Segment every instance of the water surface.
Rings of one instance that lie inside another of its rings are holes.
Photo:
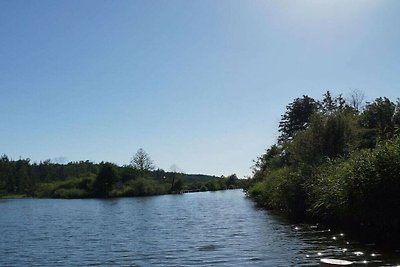
[[[361,244],[347,238],[346,233],[334,232],[316,225],[294,225],[255,206],[240,190],[223,191],[149,197],[102,200],[93,199],[87,200],[26,199],[16,200],[0,200],[0,266],[318,266],[319,258],[332,257],[352,260],[361,266],[392,266],[400,262],[398,253],[391,254],[381,251],[374,244]]]

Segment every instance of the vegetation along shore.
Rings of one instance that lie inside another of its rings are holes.
[[[348,229],[355,233],[368,235],[377,241],[391,242],[400,236],[400,130],[400,100],[393,102],[385,97],[378,98],[371,102],[362,103],[364,98],[362,92],[356,90],[347,101],[341,95],[333,97],[329,91],[324,94],[322,100],[316,100],[308,96],[303,96],[288,104],[279,124],[279,137],[277,142],[270,147],[255,162],[253,175],[246,188],[247,195],[263,207],[281,212],[297,219],[309,219]]]
[[[29,159],[10,160],[5,154],[0,159],[0,198],[22,198],[26,197],[49,198],[97,198],[143,196],[198,191],[211,191],[228,189],[240,187],[240,182],[235,174],[225,177],[197,174],[184,174],[174,164],[169,172],[159,169],[155,169],[153,162],[150,157],[143,149],[139,149],[129,165],[121,166],[107,162],[97,164],[89,161],[71,162],[67,164],[53,163],[49,160],[38,163],[30,163]]]

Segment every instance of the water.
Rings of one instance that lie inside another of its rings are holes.
[[[348,239],[346,233],[334,232],[316,225],[294,225],[255,206],[239,189],[219,192],[210,192],[137,198],[126,198],[107,200],[66,200],[40,199],[0,200],[0,266],[318,266],[319,258],[332,257],[352,260],[361,266],[392,266],[400,262],[399,254],[390,254],[381,251],[373,244],[360,244]]]

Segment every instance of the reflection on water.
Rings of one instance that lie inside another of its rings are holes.
[[[396,263],[399,263],[399,254],[395,252],[383,252],[374,244],[362,244],[348,238],[345,233],[339,232],[334,232],[329,229],[323,228],[318,225],[309,225],[305,224],[294,227],[296,237],[304,241],[308,244],[306,258],[312,260],[313,262],[317,262],[322,258],[331,258],[347,260],[354,262],[353,266],[396,266]]]
[[[109,266],[317,266],[320,258],[329,257],[354,261],[357,266],[393,266],[400,262],[399,252],[391,254],[382,251],[373,244],[361,244],[349,239],[345,233],[338,232],[315,225],[293,225],[261,209],[256,208],[250,200],[246,199],[240,189],[220,192],[211,192],[138,198],[130,198],[107,200],[60,200],[32,199],[0,201],[0,266],[86,266],[90,265]]]

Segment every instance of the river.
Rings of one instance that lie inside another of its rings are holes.
[[[227,191],[193,193],[178,195],[102,200],[95,199],[75,200],[37,199],[0,200],[0,266],[241,266],[318,266],[319,258],[330,257],[352,260],[361,266],[393,266],[400,263],[400,252],[384,252],[372,244],[364,244],[348,239],[346,233],[335,232],[317,225],[299,224],[292,224],[255,206],[252,201],[246,198],[241,190],[229,190]]]

